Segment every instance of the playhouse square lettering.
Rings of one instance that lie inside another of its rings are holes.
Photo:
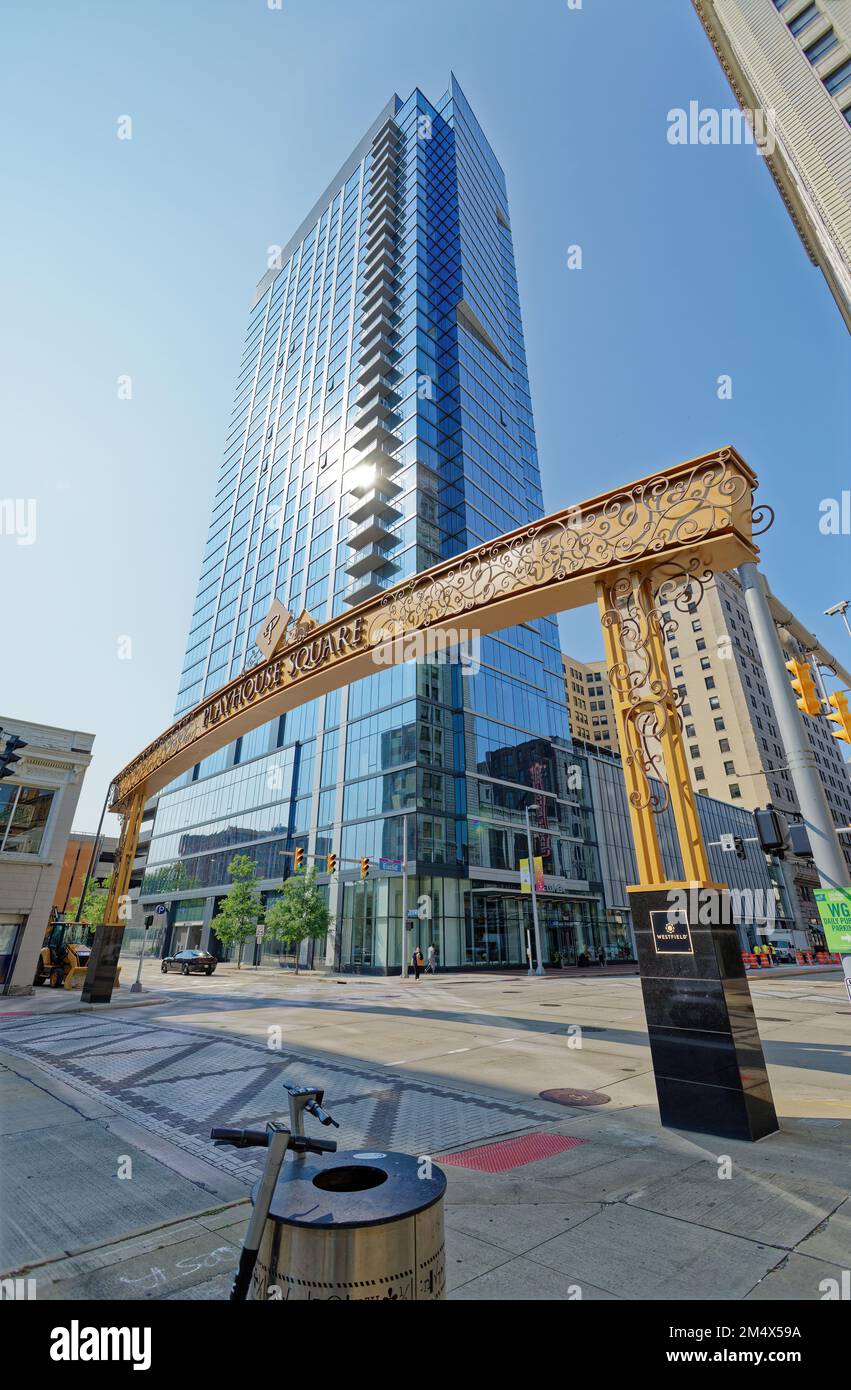
[[[203,717],[204,727],[211,727],[226,719],[245,706],[254,702],[280,686],[284,678],[289,681],[316,670],[332,658],[337,658],[362,646],[364,639],[364,619],[360,617],[351,622],[342,624],[335,630],[329,631],[299,645],[294,651],[271,660],[267,665],[252,672],[227,692],[215,698],[205,707]]]

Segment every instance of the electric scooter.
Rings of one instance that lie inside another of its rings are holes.
[[[210,1138],[219,1146],[229,1145],[236,1148],[266,1147],[267,1155],[242,1248],[229,1300],[246,1302],[265,1225],[287,1150],[291,1149],[297,1159],[303,1160],[306,1153],[336,1152],[337,1141],[310,1138],[304,1134],[304,1112],[310,1113],[324,1126],[340,1124],[322,1107],[323,1089],[293,1086],[285,1083],[289,1098],[290,1124],[274,1121],[268,1122],[264,1130],[229,1128],[212,1128]]]

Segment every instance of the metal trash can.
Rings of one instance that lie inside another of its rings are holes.
[[[290,1159],[283,1165],[258,1252],[250,1298],[257,1300],[437,1300],[445,1298],[444,1209],[446,1177],[432,1162],[428,1176],[422,1175],[425,1160],[399,1153],[343,1151],[331,1157]]]

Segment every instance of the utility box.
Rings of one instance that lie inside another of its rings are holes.
[[[254,1300],[403,1301],[433,1301],[445,1298],[444,1211],[446,1176],[432,1161],[398,1153],[362,1151],[336,1153],[333,1157],[289,1159],[283,1166],[258,1252],[250,1298]]]

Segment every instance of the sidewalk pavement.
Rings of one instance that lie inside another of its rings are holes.
[[[702,1138],[661,1129],[654,1105],[636,1105],[618,1110],[568,1110],[540,1131],[578,1140],[574,1147],[505,1172],[483,1172],[447,1163],[446,1262],[449,1297],[454,1300],[719,1299],[754,1301],[835,1297],[851,1261],[851,1217],[847,1157],[851,1119],[784,1118],[781,1133],[754,1145]],[[9,1248],[22,1251],[6,1274],[35,1279],[40,1300],[226,1299],[249,1209],[245,1183],[141,1127],[18,1056],[5,1055],[0,1080],[5,1148],[3,1212]],[[132,1160],[132,1181],[119,1181],[118,1163]]]

